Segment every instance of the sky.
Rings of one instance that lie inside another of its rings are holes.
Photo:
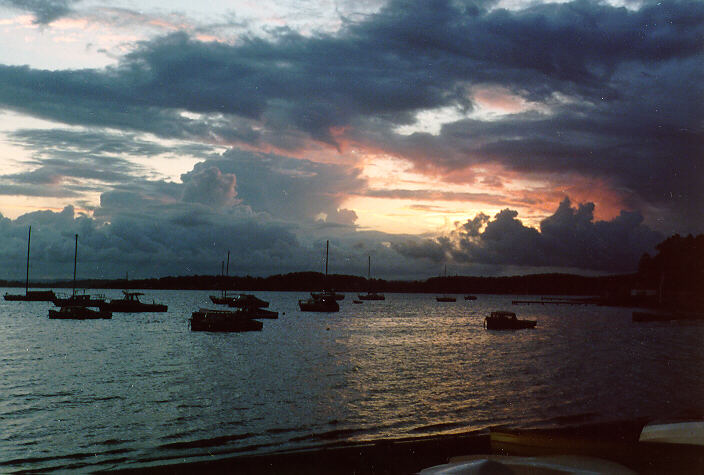
[[[635,271],[640,256],[671,234],[704,233],[704,2],[698,0],[637,1],[409,0],[184,1],[0,0],[0,279],[24,280],[28,231],[32,226],[30,279],[69,279],[73,272],[74,234],[79,234],[78,278],[144,278],[171,275],[218,274],[230,250],[229,274],[258,276],[324,269],[325,241],[330,241],[329,272],[367,276],[370,256],[372,277],[411,280],[446,274],[491,276],[559,272],[601,275]]]

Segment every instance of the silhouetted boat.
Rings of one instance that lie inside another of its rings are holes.
[[[456,297],[447,295],[442,295],[444,296],[437,296],[436,299],[437,302],[456,302]],[[447,270],[445,265],[444,277],[447,278]]]
[[[87,294],[75,294],[67,297],[57,297],[52,300],[54,304],[59,307],[69,306],[90,307],[98,307],[105,302],[105,298],[102,296],[93,297]]]
[[[75,246],[72,296],[65,298],[54,298],[53,303],[60,308],[59,310],[49,309],[49,319],[109,319],[113,316],[110,311],[100,310],[93,310],[87,307],[96,307],[105,301],[101,299],[91,299],[90,295],[85,294],[81,295],[76,295],[76,276],[77,262],[78,236],[76,233],[75,238]]]
[[[538,322],[534,320],[521,320],[516,318],[516,314],[514,312],[504,311],[491,312],[490,316],[486,317],[484,323],[485,328],[489,330],[510,330],[534,328]]]
[[[301,311],[322,312],[335,312],[339,311],[339,305],[332,295],[322,293],[324,294],[315,294],[319,296],[315,297],[311,296],[311,298],[306,300],[299,300],[298,304]]]
[[[27,251],[26,274],[26,280],[25,293],[24,295],[18,294],[11,294],[5,293],[3,298],[7,301],[52,301],[56,296],[52,290],[44,291],[31,291],[28,289],[29,285],[28,284],[30,251],[31,233],[31,226],[29,226],[28,235]]]
[[[200,309],[194,312],[189,320],[191,331],[226,332],[260,331],[263,327],[263,323],[253,319],[244,312],[240,310],[231,311],[223,310]]]
[[[166,312],[168,308],[167,305],[155,303],[155,302],[149,303],[141,302],[138,297],[144,295],[142,292],[130,292],[123,289],[124,298],[120,299],[114,299],[104,302],[99,306],[101,310],[116,312],[127,312],[131,313],[144,312]]]
[[[530,470],[516,470],[515,473],[675,473],[679,474],[704,473],[704,458],[702,450],[704,429],[701,421],[689,421],[672,424],[645,424],[642,419],[596,423],[570,427],[537,429],[515,429],[500,427],[490,428],[490,439],[491,453],[528,461],[537,456],[551,456],[552,461],[576,460],[575,470],[556,470],[557,464],[545,465],[550,470],[542,471],[535,466]],[[600,468],[590,470],[584,462],[594,463],[600,460],[618,463],[631,470],[625,471],[615,466],[604,465]],[[496,471],[496,473],[513,473],[509,471]]]
[[[334,291],[326,289],[322,292],[318,293],[311,292],[311,298],[304,300],[299,300],[298,304],[301,311],[322,312],[335,312],[339,311],[339,305],[337,302],[337,295]],[[328,263],[329,241],[326,241],[325,277],[326,282],[327,281],[328,267]]]
[[[323,297],[332,298],[337,301],[341,301],[345,299],[345,294],[338,293],[333,291],[324,291],[322,292],[311,292],[311,296],[314,298],[321,298]]]
[[[246,307],[239,310],[242,311],[241,312],[254,319],[278,319],[278,312],[256,307]]]
[[[209,297],[212,303],[216,304],[225,305],[229,305],[234,300],[233,297],[228,297],[227,294],[227,288],[226,290],[227,284],[223,278],[223,288],[219,297],[211,295]],[[224,275],[221,268],[221,276],[225,275],[229,276],[229,263],[230,251],[228,251],[227,256],[227,263],[226,272]]]
[[[443,296],[437,296],[436,299],[437,302],[456,302],[456,297],[454,297],[445,295]]]
[[[269,306],[269,302],[260,299],[254,295],[250,294],[241,294],[231,297],[227,297],[231,300],[227,303],[230,307],[241,308],[265,308]],[[212,295],[211,298],[212,301]]]
[[[477,298],[476,296],[470,295],[466,295],[464,298],[465,301],[476,300]]]
[[[361,300],[374,301],[378,301],[385,300],[385,296],[376,292],[370,291],[365,294],[358,294],[358,299]],[[370,274],[370,256],[368,256],[368,281],[371,281]]]
[[[96,310],[83,306],[62,306],[59,310],[51,309],[49,311],[49,319],[77,319],[81,320],[86,319],[112,319],[112,312],[101,310]]]

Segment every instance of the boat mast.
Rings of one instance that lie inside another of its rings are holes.
[[[29,226],[28,237],[27,255],[26,272],[26,282],[25,295],[28,295],[28,287],[29,265],[30,252],[31,230],[31,226]]]
[[[228,282],[227,281],[229,277],[229,266],[230,250],[228,250],[227,256],[226,275],[226,279],[224,280],[223,287],[223,297],[227,297],[227,286]]]
[[[76,274],[77,254],[78,234],[76,234],[75,237],[75,246],[74,261],[73,280],[73,284],[72,295],[75,296],[76,290]]]
[[[329,244],[329,240],[326,240],[326,250],[325,269],[325,275],[327,278],[328,270],[328,258]]]

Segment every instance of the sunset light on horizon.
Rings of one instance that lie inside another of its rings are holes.
[[[700,1],[628,2],[362,1],[208,2],[195,8],[190,2],[44,0],[33,3],[0,0],[0,176],[0,239],[7,243],[0,252],[1,279],[20,279],[26,226],[36,225],[36,279],[59,276],[52,249],[67,247],[74,232],[85,236],[82,257],[93,278],[114,278],[128,271],[147,276],[212,273],[228,249],[237,255],[234,273],[264,275],[313,269],[322,243],[331,239],[339,273],[364,274],[367,255],[375,255],[379,277],[412,279],[436,274],[439,263],[449,263],[462,275],[500,275],[517,271],[633,272],[640,256],[669,235],[704,232],[702,48],[704,7]]]

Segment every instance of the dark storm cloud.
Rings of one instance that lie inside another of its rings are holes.
[[[418,241],[402,241],[394,243],[393,247],[404,256],[416,258],[425,258],[438,262],[451,259],[456,262],[483,265],[513,265],[529,267],[575,268],[614,272],[635,271],[640,257],[646,252],[651,252],[663,236],[643,224],[643,218],[639,213],[622,211],[620,215],[609,221],[594,221],[594,203],[586,203],[572,208],[569,199],[565,199],[552,216],[541,221],[539,230],[524,225],[518,218],[518,212],[507,208],[495,215],[493,219],[482,213],[463,224],[458,223],[455,233],[448,237]]]
[[[377,13],[347,24],[334,35],[303,36],[289,30],[278,30],[271,41],[249,36],[234,44],[198,42],[183,32],[141,43],[115,67],[104,70],[43,71],[22,67],[0,66],[0,106],[63,122],[151,132],[162,137],[193,138],[255,146],[273,145],[281,150],[301,149],[309,138],[339,148],[345,144],[337,135],[411,159],[421,168],[429,166],[447,173],[475,164],[498,163],[517,173],[574,173],[606,181],[635,207],[657,207],[671,222],[664,227],[701,227],[696,217],[704,211],[703,135],[700,120],[704,116],[702,62],[704,35],[704,3],[696,1],[645,2],[635,11],[589,0],[532,6],[518,11],[492,9],[494,2],[391,1]],[[539,102],[549,108],[551,114],[523,113],[488,122],[465,120],[444,126],[439,135],[417,134],[407,137],[393,133],[397,126],[412,124],[418,111],[449,106],[469,111],[475,106],[469,92],[472,86],[498,86],[528,101]]]
[[[71,6],[81,0],[0,0],[0,6],[4,6],[30,12],[35,16],[34,22],[38,24],[48,24],[59,18],[66,16],[72,12]]]

